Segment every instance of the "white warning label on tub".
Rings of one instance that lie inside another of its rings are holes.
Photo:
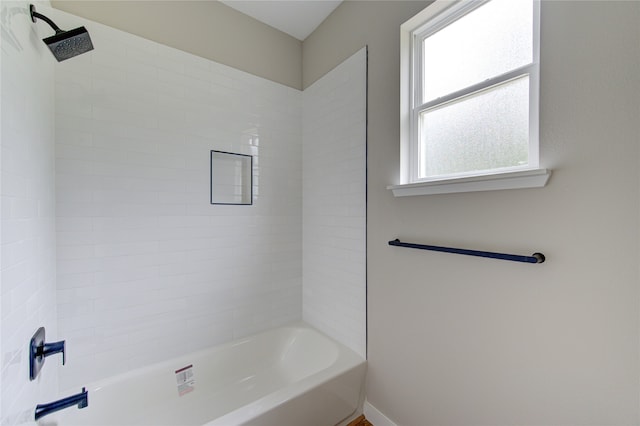
[[[193,372],[193,365],[189,365],[175,371],[178,394],[181,396],[193,391],[195,387],[195,380]]]

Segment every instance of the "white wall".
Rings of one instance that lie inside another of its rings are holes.
[[[0,6],[1,26],[2,30],[0,67],[1,79],[0,151],[1,165],[0,203],[2,216],[0,238],[2,254],[0,262],[1,282],[1,330],[0,341],[1,369],[1,398],[0,425],[15,425],[32,420],[36,404],[49,401],[57,392],[57,369],[62,360],[59,355],[49,357],[37,380],[29,382],[28,344],[37,327],[46,326],[48,341],[55,341],[60,337],[56,330],[55,281],[55,250],[54,123],[53,106],[54,102],[53,57],[40,39],[48,34],[50,28],[46,25],[32,23],[29,14],[29,1],[1,1]]]
[[[369,46],[368,190],[368,373],[367,398],[371,404],[399,425],[558,424],[626,425],[639,423],[639,337],[640,157],[640,3],[619,1],[543,1],[541,57],[541,165],[555,170],[547,188],[396,198],[385,187],[399,182],[399,25],[418,11],[417,2],[386,2],[344,2],[304,43],[305,85],[343,60],[343,53]],[[529,254],[537,250],[547,255],[547,262],[538,266],[389,247],[386,242],[397,237],[409,241]]]
[[[60,332],[68,341],[68,364],[59,382],[64,389],[301,318],[301,206],[301,92],[114,29],[53,10],[50,16],[63,27],[87,26],[96,50],[56,66],[56,174],[57,190],[58,316]],[[213,149],[254,155],[254,206],[209,205],[209,151]]]
[[[346,345],[362,356],[366,357],[366,137],[366,48],[363,48],[305,90],[303,94],[303,310],[304,320]]]

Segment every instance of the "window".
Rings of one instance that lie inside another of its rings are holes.
[[[465,0],[453,3],[438,0],[402,26],[403,72],[401,116],[402,134],[402,185],[392,188],[395,195],[398,187],[408,188],[407,184],[422,188],[439,186],[437,192],[456,192],[471,190],[504,189],[515,187],[544,186],[550,173],[539,167],[538,141],[539,33],[539,3],[535,0]],[[457,183],[476,182],[453,191],[443,190],[443,182],[454,187]],[[483,181],[492,181],[489,186],[478,183]],[[517,182],[510,184],[509,178],[515,178]]]

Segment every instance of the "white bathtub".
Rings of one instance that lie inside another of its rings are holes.
[[[87,385],[89,406],[81,410],[72,407],[42,418],[37,423],[42,426],[93,425],[181,425],[218,425],[329,426],[337,424],[354,414],[360,404],[366,366],[365,361],[355,353],[303,323],[299,323],[269,331]],[[178,388],[177,380],[187,382]],[[192,378],[184,368],[190,366]],[[78,393],[79,389],[72,389],[68,394]]]

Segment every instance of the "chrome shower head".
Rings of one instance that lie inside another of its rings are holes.
[[[94,48],[88,32],[84,26],[67,31],[61,30],[52,20],[36,11],[34,5],[30,5],[30,10],[32,21],[36,23],[36,18],[40,19],[48,23],[54,30],[56,34],[42,40],[49,48],[54,56],[59,62],[89,51]]]

